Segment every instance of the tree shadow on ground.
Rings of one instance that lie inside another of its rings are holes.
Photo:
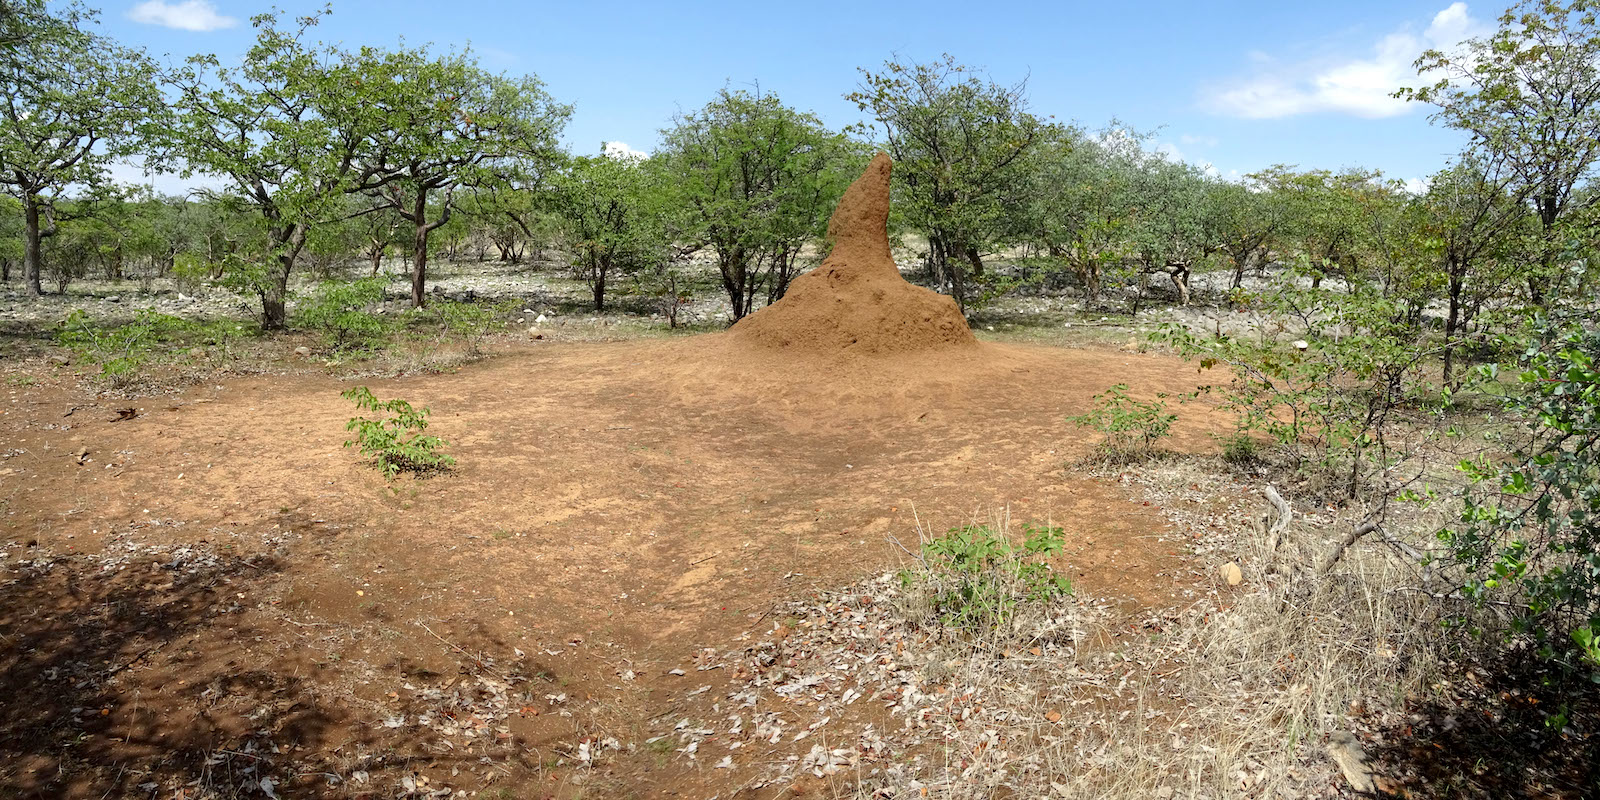
[[[294,578],[284,548],[246,555],[204,545],[108,548],[97,554],[42,553],[40,548],[13,549],[0,572],[0,696],[7,699],[0,720],[0,798],[217,797],[393,795],[415,766],[476,768],[481,757],[435,747],[437,737],[414,727],[390,731],[351,691],[350,666],[329,659],[326,651],[306,645],[319,636],[343,633],[336,627],[285,621],[272,602]],[[508,740],[505,748],[514,752],[522,743]]]
[[[1392,777],[1391,793],[1410,798],[1590,798],[1600,796],[1600,687],[1578,675],[1561,675],[1529,657],[1499,665],[1486,677],[1475,671],[1448,686],[1442,696],[1407,702],[1403,721],[1380,733],[1380,740],[1371,749],[1377,774]]]

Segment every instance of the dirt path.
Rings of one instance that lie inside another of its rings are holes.
[[[49,636],[90,624],[86,609],[146,605],[144,618],[193,609],[161,632],[132,625],[125,636],[78,642],[109,663],[139,659],[82,689],[110,704],[90,734],[104,745],[41,748],[35,739],[70,730],[84,710],[48,707],[4,730],[0,784],[26,794],[102,794],[117,765],[171,747],[206,750],[299,720],[295,742],[334,760],[393,750],[392,764],[445,763],[439,748],[404,748],[383,722],[403,683],[457,672],[465,660],[551,682],[542,717],[515,703],[497,744],[524,754],[498,781],[544,781],[549,752],[568,753],[577,737],[625,737],[669,690],[668,670],[740,635],[773,604],[814,587],[838,586],[897,562],[893,535],[913,547],[917,521],[932,532],[1008,510],[1012,519],[1050,521],[1068,531],[1070,574],[1087,590],[1140,606],[1165,604],[1189,579],[1186,563],[1155,510],[1132,502],[1120,487],[1064,468],[1093,443],[1065,419],[1112,383],[1129,383],[1136,395],[1192,389],[1193,369],[1173,359],[1122,352],[984,344],[965,352],[838,361],[774,360],[710,336],[666,342],[542,346],[444,375],[371,382],[374,393],[432,407],[432,432],[450,441],[460,466],[444,477],[388,483],[341,446],[352,407],[338,393],[353,383],[322,376],[251,377],[130,403],[87,400],[43,385],[18,391],[0,417],[0,450],[17,450],[0,474],[9,567],[45,551],[67,560],[54,574],[10,583],[0,613],[0,636],[41,651],[7,663],[4,690],[14,697],[41,696],[52,688],[39,674],[83,655],[51,654]],[[189,585],[140,554],[186,547],[215,552],[221,565],[199,595],[174,597]],[[1206,450],[1221,419],[1194,405],[1183,409],[1175,447]],[[70,575],[111,554],[136,554],[88,601]],[[252,698],[233,707],[203,690],[248,671],[260,685],[220,691]],[[142,408],[137,417],[112,423],[117,406]],[[143,715],[122,714],[134,694]]]

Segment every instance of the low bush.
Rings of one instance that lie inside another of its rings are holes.
[[[299,326],[317,333],[329,349],[335,352],[372,347],[383,338],[389,327],[383,318],[373,313],[371,309],[382,302],[386,280],[382,278],[366,278],[354,281],[329,280],[318,284],[310,297],[300,304],[296,311],[296,321]]]
[[[1004,530],[975,525],[952,529],[944,536],[923,542],[917,555],[918,565],[898,573],[908,603],[921,611],[910,616],[924,616],[938,621],[941,625],[980,637],[1006,632],[1023,605],[1045,603],[1072,592],[1069,580],[1056,574],[1047,560],[1062,551],[1065,538],[1061,528],[1024,526],[1022,545],[1014,544]]]
[[[1158,443],[1169,434],[1177,415],[1166,410],[1165,393],[1158,393],[1153,401],[1138,401],[1127,395],[1127,384],[1118,384],[1095,396],[1096,407],[1082,415],[1067,417],[1069,421],[1081,427],[1094,429],[1102,434],[1103,439],[1097,448],[1098,458],[1114,463],[1130,463],[1146,460],[1156,454]]]
[[[425,473],[443,470],[457,463],[454,458],[441,452],[449,444],[440,438],[424,434],[430,409],[416,409],[404,399],[378,400],[366,386],[356,386],[340,395],[354,402],[360,410],[389,415],[374,420],[359,416],[347,421],[346,430],[355,432],[355,438],[344,442],[345,448],[356,447],[391,480],[401,472]]]

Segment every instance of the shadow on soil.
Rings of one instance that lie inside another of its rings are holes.
[[[1468,680],[1457,682],[1448,697],[1407,704],[1407,723],[1386,732],[1372,753],[1378,774],[1396,777],[1396,795],[1415,798],[1590,798],[1600,796],[1600,687],[1576,675],[1555,675],[1532,660],[1491,669],[1487,685]]]

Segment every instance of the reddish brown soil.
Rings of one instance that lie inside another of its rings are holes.
[[[1,414],[4,583],[0,585],[0,688],[10,713],[0,724],[0,795],[38,797],[266,795],[261,780],[298,796],[417,796],[436,789],[505,789],[517,797],[735,794],[749,775],[714,770],[643,747],[654,722],[676,711],[697,653],[735,648],[778,602],[893,566],[902,540],[1000,514],[1063,526],[1071,542],[1062,562],[1083,590],[1137,607],[1164,604],[1192,575],[1156,510],[1131,501],[1115,483],[1087,478],[1063,467],[1093,445],[1066,420],[1112,383],[1130,383],[1135,393],[1191,390],[1193,373],[1178,361],[1123,353],[977,344],[951,301],[900,280],[884,240],[889,163],[881,156],[847,194],[831,224],[837,247],[820,269],[797,280],[788,297],[723,334],[673,342],[542,346],[451,374],[371,383],[375,393],[427,406],[460,465],[439,477],[388,482],[342,445],[353,409],[331,376],[250,377],[127,405],[87,397],[60,380],[13,391]],[[1208,415],[1196,408],[1176,430],[1178,447],[1208,448]],[[606,752],[600,768],[573,764],[611,739],[632,749]]]
[[[976,341],[953,299],[905,281],[895,265],[886,232],[889,207],[891,161],[881,152],[845,193],[829,222],[829,236],[834,246],[820,267],[795,279],[781,300],[743,319],[729,331],[732,339],[757,347],[816,356],[868,356],[972,348]]]
[[[832,586],[897,563],[889,535],[911,541],[918,520],[935,532],[1006,508],[1014,519],[1055,521],[1071,538],[1067,560],[1079,587],[1142,605],[1162,603],[1187,580],[1183,557],[1154,536],[1163,526],[1157,511],[1129,501],[1116,483],[1083,477],[1063,467],[1092,444],[1065,420],[1113,381],[1142,392],[1187,390],[1193,373],[1178,361],[1129,353],[988,345],[952,352],[850,362],[764,359],[722,334],[672,342],[544,346],[450,374],[370,383],[378,394],[433,407],[433,432],[449,440],[460,465],[444,476],[389,484],[342,445],[352,408],[338,393],[350,384],[319,375],[245,378],[138,402],[139,416],[116,422],[120,406],[46,384],[18,390],[0,418],[0,441],[17,450],[0,477],[10,564],[48,552],[64,558],[42,574],[12,570],[0,598],[0,637],[7,643],[2,690],[28,711],[0,730],[0,787],[24,796],[97,796],[144,781],[118,773],[158,758],[172,774],[198,774],[203,755],[263,729],[329,760],[380,751],[405,768],[448,769],[456,757],[380,728],[402,684],[455,674],[479,659],[552,679],[575,699],[574,715],[513,718],[507,749],[521,755],[501,781],[535,781],[552,749],[601,732],[627,742],[677,679],[663,675],[703,647],[729,643],[776,601],[815,586]],[[98,565],[132,541],[148,547],[199,545],[222,553],[221,562],[186,578],[162,567],[167,552],[108,571]],[[1209,448],[1207,417],[1186,412],[1175,437],[1181,448]],[[618,766],[619,781],[648,796],[674,773],[650,760],[649,777]]]

